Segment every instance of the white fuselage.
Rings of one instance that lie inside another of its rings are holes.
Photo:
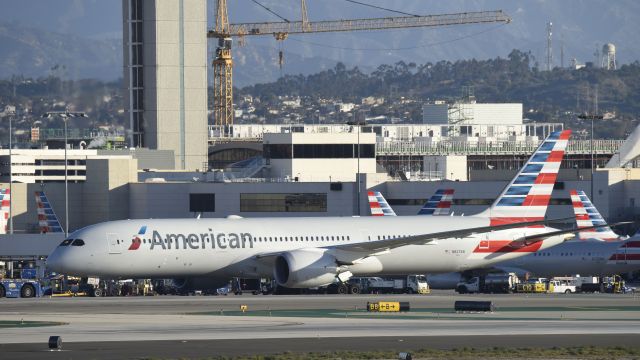
[[[560,276],[606,276],[640,270],[640,239],[634,237],[623,241],[617,241],[607,242],[593,239],[587,240],[573,240],[520,257],[499,262],[482,269],[476,269],[468,273],[441,273],[428,275],[428,282],[430,287],[438,289],[454,289],[460,281],[466,281],[473,276],[497,270],[509,273],[515,273],[522,278],[528,275],[550,278]]]
[[[589,276],[599,276],[619,274],[640,269],[640,241],[632,239],[622,241],[615,241],[607,242],[595,240],[574,240],[532,254],[498,263],[496,267],[520,269],[535,275],[545,277],[578,275]]]
[[[205,276],[271,276],[274,266],[264,256],[304,248],[330,248],[343,244],[365,243],[411,235],[426,234],[488,226],[490,219],[483,217],[440,217],[408,216],[383,218],[359,217],[197,219],[164,219],[113,221],[94,225],[81,229],[69,235],[68,239],[83,239],[84,246],[59,246],[49,257],[48,266],[57,272],[74,275],[131,278]],[[475,235],[471,237],[438,240],[424,244],[403,246],[378,254],[364,254],[368,260],[348,267],[353,274],[396,274],[461,271],[486,266],[558,244],[564,239],[558,236],[521,248],[509,247],[508,243],[523,236],[554,230],[547,228],[519,228]],[[136,237],[140,240],[137,249],[131,249]],[[144,234],[137,235],[144,226]]]

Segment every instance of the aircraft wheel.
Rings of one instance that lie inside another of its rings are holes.
[[[337,289],[337,293],[340,294],[346,294],[348,293],[348,289],[347,285],[344,284],[340,284]]]

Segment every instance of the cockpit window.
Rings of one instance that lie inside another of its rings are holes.
[[[75,239],[72,244],[72,246],[84,246],[85,244],[85,242],[81,239]]]
[[[58,246],[67,246],[71,244],[73,240],[74,239],[66,239]]]

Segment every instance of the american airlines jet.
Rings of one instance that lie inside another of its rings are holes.
[[[327,285],[337,281],[345,281],[353,275],[427,273],[460,271],[480,267],[525,255],[564,242],[566,232],[544,226],[544,216],[571,131],[553,132],[541,145],[489,209],[477,215],[462,218],[449,216],[435,217],[418,216],[392,217],[243,218],[234,216],[226,219],[166,219],[114,221],[97,224],[75,231],[53,251],[46,262],[51,270],[71,275],[125,278],[176,278],[214,285],[225,281],[231,276],[252,277],[273,276],[280,286],[302,288]]]
[[[586,228],[591,227],[594,225],[602,225],[607,224],[597,209],[592,203],[584,191],[570,190],[570,194],[578,228]],[[626,239],[619,236],[608,226],[602,227],[587,231],[581,231],[577,234],[580,240],[593,239],[607,241],[616,241]]]
[[[598,211],[583,191],[570,190],[575,215],[578,229],[587,229],[578,233],[578,237],[551,248],[546,249],[492,265],[488,268],[476,269],[462,273],[432,274],[428,276],[429,285],[433,288],[454,288],[459,282],[467,280],[476,275],[492,272],[513,272],[521,276],[528,274],[548,277],[574,275],[579,274],[585,276],[601,276],[617,274],[633,271],[640,269],[640,230],[631,238],[618,236],[606,223]]]

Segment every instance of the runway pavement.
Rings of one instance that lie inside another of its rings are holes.
[[[92,358],[153,357],[200,357],[229,354],[258,354],[289,351],[340,349],[358,350],[385,349],[401,341],[401,348],[421,348],[427,346],[524,346],[528,345],[565,346],[571,344],[599,344],[604,337],[609,340],[604,344],[636,346],[640,328],[640,298],[629,295],[596,294],[558,295],[455,295],[443,291],[432,295],[394,296],[334,296],[328,295],[294,296],[169,297],[0,299],[0,320],[49,321],[67,323],[60,326],[13,328],[0,328],[0,347],[4,358],[25,358],[43,350],[50,335],[61,335],[68,351],[42,355],[48,357],[78,358],[93,352]],[[410,301],[413,311],[404,315],[392,314],[368,314],[362,310],[367,302],[382,300]],[[499,309],[495,313],[479,314],[456,314],[452,312],[454,300],[493,300]],[[244,315],[238,311],[241,304],[246,304],[249,310]],[[544,337],[543,342],[531,343],[532,337]]]

